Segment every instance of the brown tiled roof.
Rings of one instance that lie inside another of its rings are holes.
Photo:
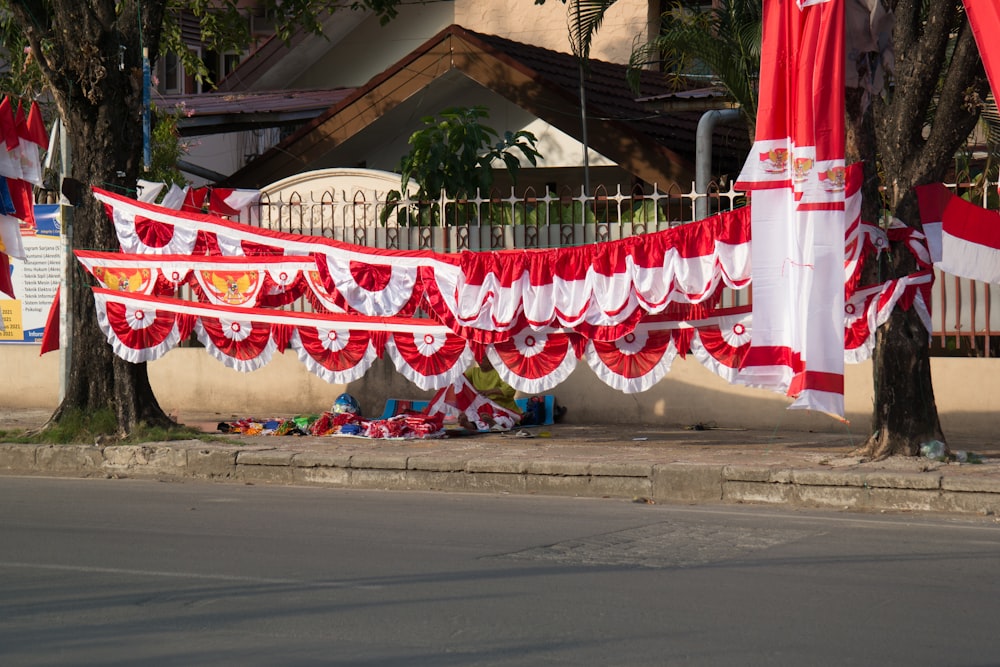
[[[441,31],[412,53],[352,93],[281,143],[231,176],[226,185],[255,188],[304,170],[393,108],[403,104],[416,91],[455,70],[571,136],[581,140],[578,62],[574,56],[452,26]],[[638,99],[625,82],[626,66],[590,60],[585,79],[589,145],[637,177],[666,187],[675,182],[687,189],[693,178],[696,130],[702,111],[660,112]],[[735,174],[743,163],[749,143],[743,126],[719,127],[713,145],[713,174]],[[641,97],[661,97],[672,92],[663,77],[651,71],[642,74]]]
[[[632,92],[626,81],[626,66],[597,60],[590,60],[585,76],[585,95],[589,112],[592,117],[623,123],[694,163],[696,129],[703,111],[663,112],[655,110],[644,99],[676,96],[680,92],[671,86],[661,73],[646,70],[640,74],[639,92]],[[528,67],[546,82],[572,92],[576,100],[579,84],[577,60],[574,56],[493,36],[469,31],[482,41]],[[748,135],[744,126],[718,127],[713,147],[714,173],[738,173],[749,149]],[[707,108],[719,98],[700,89]],[[578,105],[573,112],[578,116]]]

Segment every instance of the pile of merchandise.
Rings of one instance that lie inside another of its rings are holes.
[[[290,418],[261,419],[248,418],[230,422],[220,422],[217,429],[221,432],[248,435],[300,435],[323,436],[353,436],[376,439],[422,439],[442,437],[446,434],[443,427],[443,414],[429,415],[417,413],[407,413],[384,419],[366,419],[358,414],[347,412],[327,412],[317,415],[303,415]]]

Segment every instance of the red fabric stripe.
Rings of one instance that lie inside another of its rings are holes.
[[[0,141],[6,142],[6,150],[11,151],[18,147],[20,142],[16,128],[14,110],[8,97],[4,97],[0,102]]]
[[[9,295],[12,299],[16,299],[11,277],[11,271],[9,257],[6,253],[0,251],[0,293]]]
[[[1000,31],[1000,4],[995,0],[963,0],[966,10],[987,74],[994,96],[1000,99],[1000,40],[996,39]]]
[[[922,224],[942,222],[944,210],[953,195],[943,183],[932,183],[915,187]]]
[[[987,246],[993,249],[1000,249],[1000,213],[984,209],[953,195],[944,210],[942,228],[945,233],[977,245]]]
[[[796,396],[804,390],[813,390],[839,394],[844,394],[844,376],[840,374],[828,373],[813,371],[804,371],[795,375],[790,384],[787,392],[789,396]]]
[[[41,150],[48,150],[48,137],[38,104],[34,100],[31,104],[26,123],[26,139],[37,145]]]

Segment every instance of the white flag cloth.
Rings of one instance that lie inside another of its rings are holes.
[[[735,187],[751,191],[752,254],[754,291],[752,344],[737,381],[786,393],[796,399],[790,407],[817,410],[843,418],[845,239],[844,80],[844,0],[765,0],[760,95],[755,143]]]

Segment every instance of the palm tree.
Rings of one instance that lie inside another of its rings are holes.
[[[659,35],[652,41],[634,48],[629,65],[629,81],[634,89],[638,88],[640,71],[652,64],[659,64],[669,79],[687,87],[692,79],[701,78],[724,90],[731,101],[736,103],[746,124],[751,142],[755,133],[762,25],[762,0],[720,0],[707,9],[700,8],[701,3],[677,1],[663,16]]]

